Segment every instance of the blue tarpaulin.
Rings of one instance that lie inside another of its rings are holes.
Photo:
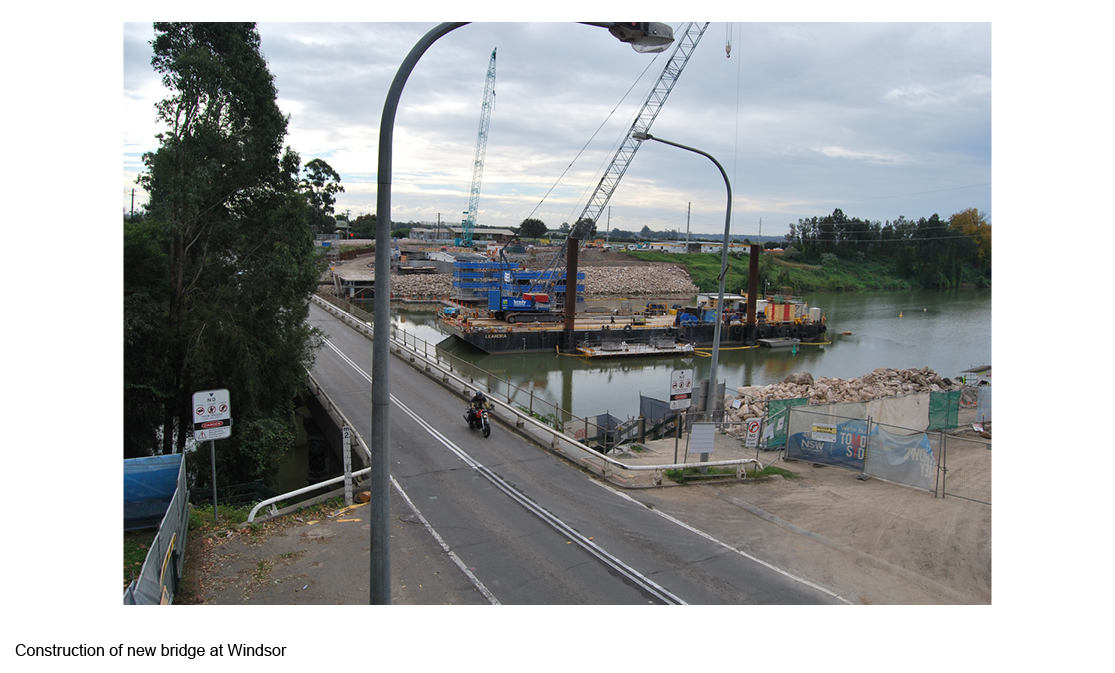
[[[177,488],[182,459],[182,454],[137,458],[124,460],[124,530],[131,530],[158,526],[165,514]]]

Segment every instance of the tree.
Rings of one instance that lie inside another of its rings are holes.
[[[364,239],[375,239],[376,230],[377,214],[362,214],[355,219],[350,221],[351,225],[351,231],[353,238]]]
[[[288,122],[277,106],[274,82],[260,51],[260,38],[252,23],[156,23],[152,64],[171,94],[157,105],[157,117],[169,130],[159,135],[160,149],[144,155],[146,170],[139,179],[149,193],[150,226],[126,231],[125,268],[130,269],[156,247],[163,253],[146,261],[157,266],[151,280],[125,275],[125,361],[140,364],[125,368],[125,408],[145,410],[129,429],[126,451],[159,451],[150,438],[161,435],[161,453],[183,450],[192,431],[191,393],[216,387],[229,388],[237,428],[219,452],[220,474],[233,483],[267,476],[296,437],[292,402],[312,361],[314,331],[306,324],[309,294],[317,283],[323,260],[316,254],[307,221],[307,205],[298,181],[300,158],[291,148],[282,148]],[[161,407],[160,424],[155,427],[151,407]]]
[[[978,264],[980,271],[989,271],[991,266],[991,241],[992,237],[991,224],[987,221],[985,213],[980,213],[977,208],[969,208],[952,215],[949,219],[949,227],[972,239],[976,244]]]
[[[544,222],[535,218],[527,218],[522,221],[519,227],[519,236],[523,238],[533,239],[544,238],[547,232],[547,228]]]
[[[323,159],[315,158],[305,164],[304,173],[299,182],[299,187],[306,199],[309,209],[309,221],[311,230],[315,233],[332,234],[336,220],[332,217],[336,200],[336,194],[345,192],[340,183],[340,175]]]
[[[584,240],[595,238],[596,230],[595,221],[591,218],[582,218],[577,221],[569,235]]]

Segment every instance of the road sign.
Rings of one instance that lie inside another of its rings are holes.
[[[232,420],[228,389],[211,390],[195,392],[192,399],[194,430],[194,440],[199,441],[206,441],[226,438],[231,436]]]
[[[746,421],[746,429],[745,448],[754,448],[758,447],[760,439],[760,432],[762,423],[760,418],[751,418]]]
[[[194,392],[192,400],[195,442],[210,441],[210,446],[213,492],[213,506],[214,520],[218,521],[217,477],[216,473],[215,444],[213,440],[226,438],[231,435],[232,420],[228,389],[213,390]]]
[[[674,370],[671,375],[671,386],[669,398],[671,410],[688,409],[692,403],[693,370]]]

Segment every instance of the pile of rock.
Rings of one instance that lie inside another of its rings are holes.
[[[683,268],[668,264],[658,264],[651,266],[589,267],[583,267],[585,292],[586,296],[649,296],[694,295],[699,291]],[[439,274],[392,274],[392,296],[411,299],[436,299],[450,296],[452,291],[452,274],[443,273]]]
[[[585,274],[585,294],[592,296],[654,296],[677,295],[695,295],[699,290],[692,282],[687,272],[679,267],[667,264],[660,264],[651,266],[586,267],[582,269]]]
[[[392,274],[391,279],[391,296],[412,299],[438,299],[450,297],[452,290],[452,274]]]
[[[735,395],[726,395],[725,404],[730,421],[741,421],[747,418],[765,415],[769,401],[808,397],[810,404],[830,404],[848,402],[860,402],[887,397],[917,393],[961,389],[963,385],[941,377],[928,367],[917,369],[896,369],[879,368],[868,374],[852,380],[822,377],[816,379],[809,373],[795,373],[788,376],[780,383],[767,386],[738,387]],[[739,409],[733,408],[736,399],[740,401]]]

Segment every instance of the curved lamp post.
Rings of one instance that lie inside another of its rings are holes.
[[[405,83],[422,55],[437,39],[468,23],[442,23],[423,36],[407,55],[394,77],[384,104],[380,125],[378,152],[375,271],[375,289],[373,315],[372,390],[372,429],[370,477],[370,604],[391,604],[390,580],[389,527],[390,454],[389,411],[390,400],[389,377],[390,285],[391,192],[393,128],[399,102]],[[665,23],[589,23],[594,26],[607,28],[620,41],[631,44],[636,51],[647,53],[664,51],[673,41],[673,30]]]
[[[714,341],[711,359],[710,378],[706,409],[709,421],[713,420],[716,401],[716,382],[721,331],[723,306],[728,259],[732,202],[732,193],[730,183],[725,171],[719,162],[709,154],[700,150],[677,143],[655,137],[644,131],[634,131],[631,137],[639,141],[652,140],[696,153],[705,157],[712,161],[719,170],[724,180],[727,191],[727,202],[721,264],[721,269],[719,277],[719,292],[715,315]]]

